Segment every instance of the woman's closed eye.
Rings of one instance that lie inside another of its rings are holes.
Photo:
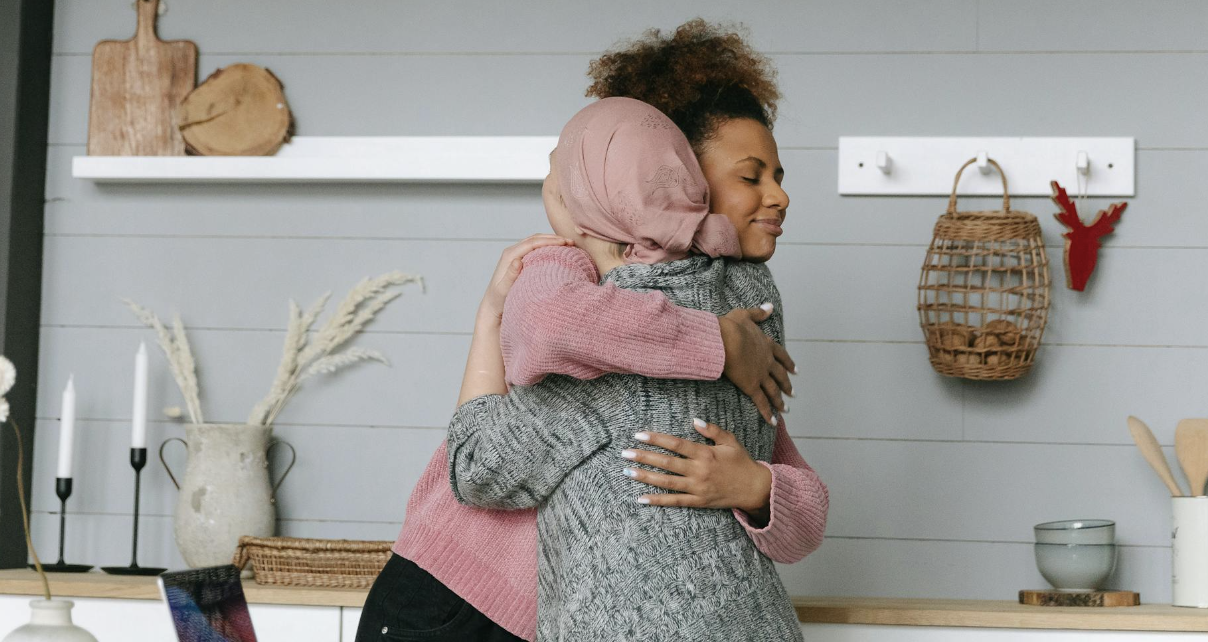
[[[742,180],[751,184],[758,184],[760,181],[759,177],[750,177],[742,176]]]

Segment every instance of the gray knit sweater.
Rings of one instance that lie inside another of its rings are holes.
[[[702,418],[733,432],[755,460],[770,460],[775,433],[761,418],[752,401],[728,381],[661,380],[616,373],[586,382],[555,374],[534,385],[514,387],[507,395],[484,395],[458,408],[447,433],[452,490],[461,503],[507,509],[538,506],[538,639],[543,641],[668,640],[779,641],[802,639],[797,618],[771,560],[761,553],[729,510],[642,506],[634,499],[657,490],[623,476],[620,450],[641,445],[632,434],[649,429],[696,441],[704,440],[690,425],[693,418]],[[775,314],[761,325],[766,333],[783,343],[780,298],[766,266],[693,256],[673,263],[622,266],[604,278],[626,289],[663,291],[674,304],[719,314],[772,301]]]

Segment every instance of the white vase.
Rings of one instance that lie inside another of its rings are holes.
[[[45,600],[39,599],[30,601],[31,612],[30,623],[15,629],[4,638],[2,642],[97,642],[96,638],[84,629],[74,625],[71,616],[73,602],[65,600]]]
[[[288,472],[288,468],[275,485],[269,483],[268,454],[278,443],[294,449],[285,442],[271,441],[271,427],[235,424],[186,424],[184,441],[173,437],[160,446],[161,462],[164,448],[170,441],[183,441],[188,452],[185,475],[180,483],[164,461],[163,463],[179,492],[174,518],[175,541],[186,563],[194,568],[231,564],[241,536],[271,537],[275,532],[276,518],[274,493]]]

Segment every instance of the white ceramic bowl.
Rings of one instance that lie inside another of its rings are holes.
[[[1083,544],[1094,545],[1115,543],[1115,521],[1100,519],[1086,519],[1084,520],[1069,520],[1049,522],[1037,524],[1034,528],[1036,543],[1045,544]]]
[[[1116,561],[1116,544],[1085,545],[1081,544],[1043,544],[1039,543],[1034,545],[1037,566],[1042,576],[1056,589],[1066,591],[1087,591],[1100,589],[1114,570]]]

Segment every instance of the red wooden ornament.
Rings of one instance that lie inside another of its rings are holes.
[[[1050,182],[1053,193],[1052,200],[1061,208],[1062,212],[1054,214],[1055,218],[1070,230],[1062,235],[1066,239],[1064,257],[1067,288],[1083,292],[1096,266],[1101,237],[1113,232],[1127,206],[1126,202],[1113,203],[1105,210],[1100,210],[1090,225],[1084,225],[1077,211],[1076,205],[1068,196],[1066,190],[1055,181]]]

